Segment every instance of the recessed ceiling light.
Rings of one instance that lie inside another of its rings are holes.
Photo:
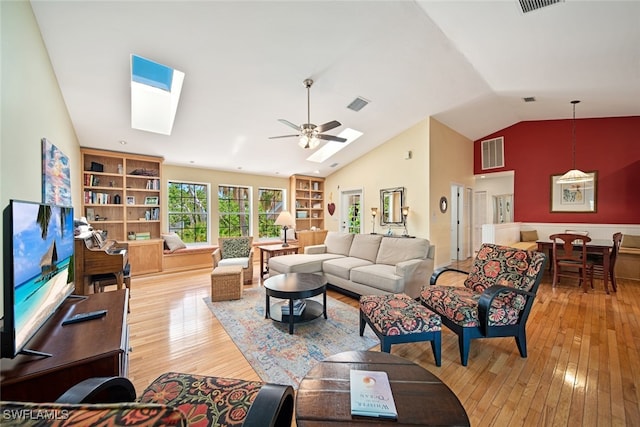
[[[118,142],[122,145],[126,145],[127,143],[128,142],[124,140],[121,140]]]
[[[192,160],[191,159],[190,163],[193,164],[196,162]]]

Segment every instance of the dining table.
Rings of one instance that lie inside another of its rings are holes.
[[[608,281],[608,274],[610,266],[610,252],[613,247],[613,242],[609,239],[593,239],[586,244],[588,254],[598,254],[603,256],[603,270],[605,273],[603,276],[604,287],[607,294],[609,294]],[[553,260],[553,254],[552,254],[554,242],[553,240],[537,240],[538,251],[547,254],[549,260]],[[585,294],[587,291],[587,285],[586,281],[583,281],[583,287]],[[553,268],[553,262],[549,262],[549,269]],[[557,245],[562,245],[562,242],[556,242]],[[577,243],[574,247],[581,247]]]

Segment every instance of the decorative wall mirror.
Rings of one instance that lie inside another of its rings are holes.
[[[402,207],[405,201],[405,188],[403,187],[384,189],[380,190],[381,206],[380,222],[382,226],[389,225],[403,225],[402,212]]]

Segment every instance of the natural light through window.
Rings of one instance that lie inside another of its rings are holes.
[[[332,141],[329,141],[323,146],[306,159],[313,162],[322,163],[339,151],[343,149],[364,134],[359,131],[349,128],[347,128],[337,135],[348,140],[344,143]]]
[[[136,55],[131,55],[131,126],[135,129],[167,135],[171,135],[185,73]]]

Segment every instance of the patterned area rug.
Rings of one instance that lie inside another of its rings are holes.
[[[296,390],[300,381],[313,366],[330,355],[349,350],[366,350],[379,345],[379,340],[367,325],[363,338],[359,336],[359,314],[357,309],[327,296],[327,310],[328,320],[321,317],[307,323],[296,324],[293,335],[288,334],[288,324],[279,323],[265,318],[265,298],[264,287],[244,289],[242,299],[233,301],[211,302],[209,297],[204,298],[205,302],[263,381],[292,385]],[[312,298],[321,302],[322,296]],[[272,304],[281,300],[271,298]]]

